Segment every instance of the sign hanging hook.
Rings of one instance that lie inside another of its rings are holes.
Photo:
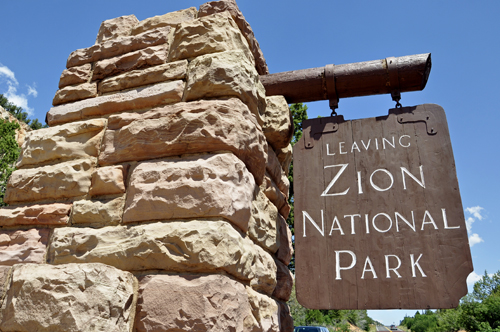
[[[385,59],[387,65],[387,69],[389,78],[389,84],[391,88],[391,94],[392,100],[396,102],[396,108],[402,108],[402,104],[400,103],[401,97],[401,92],[399,80],[399,73],[398,62],[397,58],[393,57],[389,57]]]
[[[339,98],[336,90],[336,86],[334,70],[335,66],[334,64],[329,64],[324,67],[324,85],[326,93],[326,96],[329,101],[329,105],[332,111],[331,116],[337,116],[336,108],[338,108]]]

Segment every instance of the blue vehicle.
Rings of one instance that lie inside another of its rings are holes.
[[[329,331],[326,327],[310,326],[299,326],[294,328],[294,332],[329,332]]]

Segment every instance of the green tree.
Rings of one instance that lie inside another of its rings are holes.
[[[20,128],[19,124],[15,122],[9,122],[8,120],[0,119],[0,206],[4,206],[7,205],[3,201],[8,178],[15,169],[14,165],[18,158],[19,157],[20,149],[15,138],[16,130]]]
[[[29,125],[32,130],[49,127],[41,124],[38,119],[28,119],[28,113],[24,111],[21,107],[17,106],[11,102],[2,94],[0,94],[0,106],[10,113],[15,116],[17,120],[24,122]]]

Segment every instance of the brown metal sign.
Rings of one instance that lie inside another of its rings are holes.
[[[348,121],[344,121],[341,116],[308,120],[303,123],[304,132],[301,141],[294,146],[295,233],[296,255],[296,287],[298,300],[303,306],[313,309],[412,309],[457,307],[460,298],[467,293],[466,278],[473,269],[452,149],[444,110],[438,105],[427,104],[414,107],[391,109],[388,116]]]

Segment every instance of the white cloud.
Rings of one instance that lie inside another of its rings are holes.
[[[468,217],[470,218],[467,218],[466,222],[466,226],[467,230],[470,234],[471,231],[472,225],[474,223],[475,219],[472,217]]]
[[[467,282],[466,280],[468,286],[473,286],[475,282],[476,282],[482,279],[482,275],[478,275],[477,273],[473,271],[472,274],[471,272],[467,278]]]
[[[477,207],[470,207],[466,208],[466,211],[473,215],[476,218],[480,220],[484,219],[480,212],[484,209],[483,208],[479,206],[475,206]]]
[[[10,83],[11,81],[11,84],[18,85],[18,83],[15,77],[15,75],[8,67],[4,66],[0,63],[0,77],[3,76],[5,76]]]
[[[0,63],[0,84],[3,80],[7,85],[7,91],[0,91],[8,100],[28,113],[28,115],[33,116],[34,112],[33,108],[28,106],[28,99],[26,95],[22,93],[18,93],[18,88],[19,84],[15,76],[14,72],[5,66]],[[35,83],[33,86],[34,87],[28,86],[28,96],[32,95],[33,97],[37,97],[38,92],[37,92]]]
[[[469,243],[470,247],[474,246],[474,245],[485,241],[476,233],[473,233],[469,238]]]
[[[38,93],[36,89],[36,85],[34,82],[33,86],[29,86],[28,84],[28,96],[31,95],[34,97],[37,97]]]

